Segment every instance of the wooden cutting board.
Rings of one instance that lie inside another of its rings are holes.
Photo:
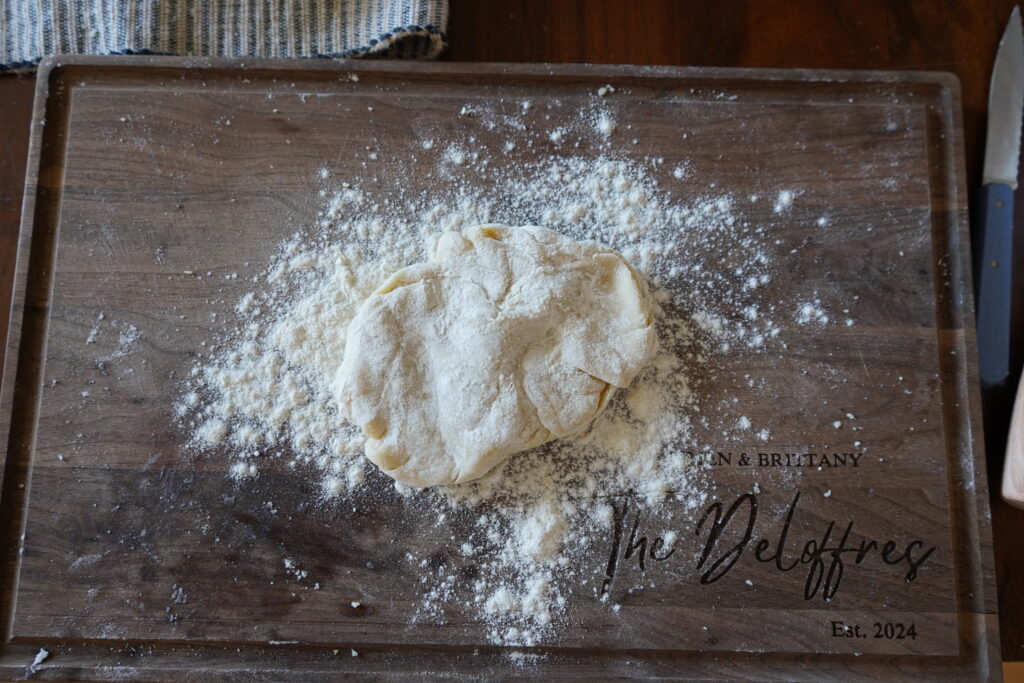
[[[51,652],[35,676],[148,680],[265,675],[274,679],[311,680],[345,672],[484,676],[850,678],[986,679],[999,677],[995,591],[977,385],[958,84],[942,74],[613,67],[79,57],[47,60],[40,69],[12,315],[0,403],[6,447],[2,489],[3,676],[22,676],[41,646]],[[316,486],[308,477],[282,470],[261,475],[258,485],[238,487],[216,459],[185,457],[171,404],[204,343],[230,324],[230,309],[247,286],[224,275],[258,273],[280,240],[314,219],[317,207],[310,179],[323,164],[357,158],[371,142],[381,149],[382,171],[414,162],[415,131],[455,132],[465,103],[517,98],[569,112],[605,84],[614,84],[638,142],[624,153],[688,165],[695,177],[737,194],[775,184],[806,190],[784,220],[764,201],[748,210],[749,219],[771,227],[787,260],[776,262],[770,297],[797,306],[803,292],[817,292],[827,301],[857,301],[856,324],[803,325],[779,315],[787,350],[736,354],[709,385],[707,406],[737,398],[753,421],[774,424],[769,442],[719,443],[713,431],[700,436],[716,489],[699,513],[675,516],[679,537],[697,551],[660,561],[652,550],[664,523],[620,500],[613,536],[594,549],[592,581],[605,582],[619,613],[579,591],[569,600],[568,626],[517,669],[509,653],[487,644],[482,625],[454,599],[445,622],[410,622],[420,569],[402,559],[409,545],[444,562],[459,562],[456,527],[443,533],[396,502],[347,509],[306,507]],[[130,356],[118,356],[118,335],[107,330],[85,344],[102,311],[105,321],[134,325],[140,338]],[[856,414],[857,430],[834,428],[836,410]],[[748,375],[762,378],[770,393],[750,399]],[[303,583],[287,573],[282,556],[309,570]],[[832,218],[826,229],[812,220],[825,212]],[[845,553],[833,553],[846,531]]]

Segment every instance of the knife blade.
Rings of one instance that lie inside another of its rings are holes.
[[[1018,185],[1018,163],[1020,151],[1022,121],[1024,117],[1024,37],[1019,8],[1015,6],[1000,42],[991,78],[982,187],[977,197],[977,248],[975,252],[975,287],[979,367],[983,389],[1005,384],[1010,372],[1010,301],[1012,274],[1013,194]]]

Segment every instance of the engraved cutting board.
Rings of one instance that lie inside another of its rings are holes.
[[[998,677],[994,583],[975,367],[958,92],[954,78],[934,74],[770,71],[584,66],[343,63],[87,57],[47,61],[40,73],[2,402],[5,423],[3,605],[8,638],[0,658],[5,675],[20,675],[40,645],[50,650],[51,675],[145,679],[258,672],[301,680],[349,672],[629,676],[749,676],[817,679],[899,673],[924,679]],[[308,178],[325,163],[380,145],[382,166],[413,163],[417,129],[456,134],[465,102],[522,98],[566,114],[605,83],[615,84],[638,141],[630,155],[659,156],[735,193],[778,186],[805,190],[784,220],[765,202],[745,213],[772,228],[782,255],[799,245],[798,256],[777,262],[771,297],[797,307],[810,291],[828,301],[856,301],[856,325],[803,326],[781,315],[785,352],[740,351],[715,373],[702,404],[741,401],[754,424],[771,423],[771,439],[722,443],[710,429],[688,457],[708,462],[715,487],[712,499],[695,512],[676,509],[659,516],[618,499],[613,534],[584,561],[618,612],[581,590],[569,601],[570,627],[530,654],[530,669],[516,670],[506,651],[486,645],[485,626],[456,600],[445,606],[445,622],[411,621],[419,569],[404,558],[407,544],[471,575],[473,559],[459,556],[456,527],[442,533],[401,501],[359,501],[353,510],[308,506],[315,484],[284,469],[237,488],[214,461],[183,457],[170,406],[181,378],[216,331],[246,285],[223,276],[256,273],[279,241],[316,216]],[[113,333],[84,344],[100,312],[114,325],[135,325],[140,339],[132,356],[98,363],[118,351]],[[669,555],[662,540],[667,529],[679,534],[680,550]],[[301,583],[285,570],[284,556],[309,571]],[[747,376],[762,378],[769,392],[751,393]],[[847,411],[857,418],[839,430],[832,422]]]

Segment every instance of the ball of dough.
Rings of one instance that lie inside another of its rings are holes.
[[[606,406],[615,387],[627,387],[651,357],[656,343],[651,299],[644,282],[619,254],[591,242],[579,242],[545,228],[486,225],[441,235],[429,261],[398,270],[362,304],[349,326],[345,354],[333,384],[343,414],[365,431],[367,457],[397,481],[416,487],[465,482],[481,477],[512,454],[581,432]]]

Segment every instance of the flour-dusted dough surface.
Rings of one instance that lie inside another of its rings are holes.
[[[652,355],[656,342],[650,296],[641,278],[618,253],[590,242],[579,242],[543,228],[488,225],[442,234],[429,261],[399,270],[364,302],[349,326],[344,358],[335,377],[335,390],[344,414],[365,431],[367,457],[397,481],[418,487],[469,481],[480,477],[514,453],[578,433],[605,408],[614,388],[628,386]]]

